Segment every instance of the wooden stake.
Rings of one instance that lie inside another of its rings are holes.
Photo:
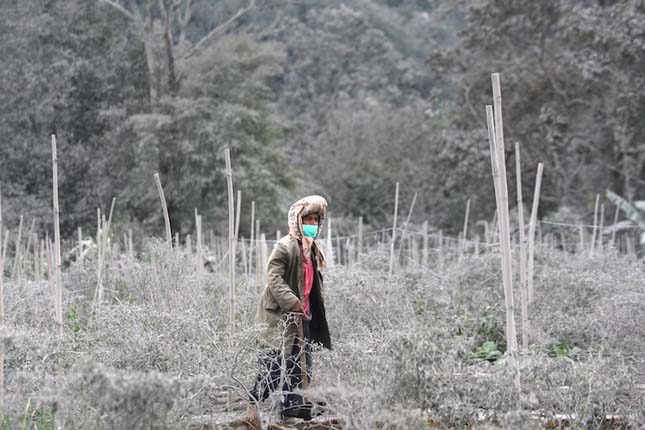
[[[426,268],[428,267],[429,259],[429,242],[428,225],[428,221],[426,220],[423,224],[422,228],[423,240],[422,263],[422,267]]]
[[[255,228],[255,263],[256,285],[259,292],[260,292],[262,287],[262,267],[261,258],[262,260],[261,251],[261,246],[260,219],[257,218]]]
[[[620,208],[617,205],[615,211],[613,226],[614,225],[615,227],[618,222]],[[613,247],[617,246],[616,245],[615,243],[616,233],[616,228],[613,228],[612,232],[612,236],[611,241]]]
[[[97,287],[94,299],[95,305],[99,305],[102,303],[104,291],[103,286],[103,274],[105,266],[105,255],[107,254],[108,246],[109,232],[114,210],[116,198],[113,198],[107,222],[101,232],[101,242],[99,263],[97,281]]]
[[[254,242],[255,220],[255,201],[251,201],[251,214],[250,235],[249,250],[248,269],[247,276],[251,276],[253,270],[252,269],[253,256],[255,241]]]
[[[522,325],[522,349],[524,353],[528,352],[529,331],[528,314],[528,299],[526,279],[526,271],[527,257],[525,239],[525,234],[524,215],[522,193],[521,168],[520,151],[519,142],[515,142],[516,168],[517,204],[519,231],[520,253],[519,265],[520,273],[520,286]]]
[[[55,284],[57,307],[57,318],[59,337],[63,335],[62,299],[62,287],[61,264],[61,249],[60,226],[59,211],[58,190],[57,163],[56,140],[55,134],[51,134],[52,152],[52,157],[53,171],[52,175],[53,179],[53,201],[54,217],[55,251]]]
[[[159,174],[155,172],[154,179],[156,184],[160,199],[164,218],[165,227],[166,241],[169,247],[172,247],[172,239],[171,228],[167,206],[165,197],[162,185],[160,179]]]
[[[596,196],[594,208],[594,219],[592,231],[592,236],[590,246],[590,250],[589,254],[591,257],[594,253],[594,250],[596,238],[596,234],[598,219],[598,215],[599,199],[600,195],[598,193]]]
[[[399,189],[399,183],[397,180],[395,191],[395,203],[394,212],[392,233],[390,249],[389,269],[388,274],[392,276],[394,269],[395,245],[396,233],[397,217],[398,211]]]
[[[201,226],[202,220],[200,214],[199,216],[196,207],[195,212],[196,236],[197,234],[196,243],[196,249],[197,253],[196,258],[196,269],[199,274],[203,273],[204,266],[203,263],[203,258],[202,225]]]
[[[16,239],[15,246],[14,264],[11,273],[11,278],[14,279],[18,276],[18,268],[20,263],[21,249],[22,236],[23,222],[23,216],[21,213],[19,222],[18,235]]]
[[[83,257],[84,259],[83,252],[82,233],[82,229],[79,225],[77,228],[78,246],[78,250],[77,259],[82,267],[83,261]]]
[[[358,224],[358,235],[357,256],[357,262],[360,263],[361,261],[361,255],[363,251],[363,217],[359,215]]]
[[[604,223],[605,211],[605,207],[604,203],[601,204],[600,215],[599,227],[598,236],[598,247],[602,252],[603,246],[603,238],[602,240],[603,234]]]
[[[230,150],[226,147],[225,152],[226,174],[228,194],[228,206],[229,218],[228,229],[229,265],[228,269],[229,273],[229,324],[228,342],[229,352],[233,351],[234,345],[235,323],[235,302],[236,298],[235,283],[235,257],[234,253],[235,239],[235,216],[231,161],[230,156]]]
[[[543,163],[539,163],[536,178],[530,222],[529,227],[528,247],[527,280],[528,300],[529,304],[532,303],[534,296],[534,290],[533,285],[534,277],[533,273],[534,269],[534,256],[535,234],[535,230],[537,222],[537,215],[538,209],[542,175],[543,173]]]
[[[400,239],[400,243],[401,242],[399,247],[397,256],[397,260],[400,260],[401,249],[402,249],[404,243],[404,239],[406,235],[408,227],[417,197],[417,192],[415,192],[404,226]]]

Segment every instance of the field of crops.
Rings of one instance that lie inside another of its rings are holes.
[[[393,275],[388,275],[388,246],[375,243],[356,263],[332,266],[325,271],[326,304],[334,350],[314,352],[315,377],[309,392],[327,403],[327,415],[339,418],[347,429],[498,428],[542,428],[566,423],[573,428],[605,428],[608,415],[616,419],[615,425],[645,426],[645,356],[645,292],[642,287],[644,264],[633,256],[618,255],[610,246],[594,253],[567,253],[539,243],[536,250],[535,297],[530,309],[531,327],[529,352],[519,354],[520,393],[514,387],[512,370],[506,359],[504,300],[501,284],[500,255],[495,249],[459,254],[458,248],[432,249],[427,267],[411,264],[399,266]],[[194,254],[152,239],[143,241],[135,255],[115,258],[104,274],[105,299],[92,309],[96,287],[96,261],[90,252],[63,271],[64,331],[59,337],[49,282],[33,280],[31,272],[4,282],[6,334],[4,340],[6,428],[71,428],[122,429],[205,428],[226,410],[226,391],[232,393],[231,416],[244,414],[243,400],[255,377],[256,348],[253,321],[259,291],[255,276],[238,275],[235,350],[227,350],[228,290],[226,271],[196,271]],[[264,424],[277,421],[277,400],[273,397],[260,406]]]

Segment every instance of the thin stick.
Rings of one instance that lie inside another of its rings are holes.
[[[403,246],[403,241],[405,237],[409,223],[414,207],[417,197],[417,192],[415,192],[404,226],[401,236],[400,241],[401,242],[398,250],[397,259],[400,259],[401,250]]]
[[[77,229],[78,243],[78,250],[77,259],[81,265],[82,267],[83,261],[83,257],[84,259],[83,252],[82,233],[82,229],[79,225]]]
[[[529,331],[528,314],[528,303],[526,279],[526,259],[527,257],[525,239],[525,234],[524,215],[522,193],[521,166],[519,142],[515,142],[516,168],[517,203],[519,230],[520,254],[519,268],[520,270],[520,286],[522,325],[522,348],[524,353],[528,352]]]
[[[335,259],[334,258],[334,254],[332,237],[331,220],[331,216],[328,215],[327,220],[327,227],[326,250],[326,266],[330,267],[334,266]]]
[[[11,274],[11,279],[15,279],[18,272],[18,267],[20,263],[21,247],[22,238],[23,220],[23,216],[21,213],[19,222],[18,235],[16,239],[15,246],[14,265],[13,263]]]
[[[397,180],[396,184],[395,195],[395,202],[393,222],[392,236],[391,241],[390,250],[389,269],[388,274],[392,275],[394,268],[395,246],[396,233],[397,215],[398,211],[399,189],[399,183]]]
[[[592,231],[592,236],[590,246],[590,250],[589,254],[590,256],[594,254],[595,242],[596,238],[596,234],[598,219],[599,198],[600,196],[598,193],[596,196],[594,208],[594,219]]]
[[[363,217],[359,215],[358,226],[358,237],[357,258],[357,262],[359,262],[360,264],[361,259],[361,255],[363,251]]]
[[[254,247],[255,243],[254,239],[255,221],[255,201],[251,201],[251,213],[250,236],[249,249],[248,268],[247,276],[251,276],[252,272],[252,267]]]
[[[470,197],[467,201],[467,202],[464,219],[464,225],[462,231],[462,240],[460,243],[460,254],[459,259],[461,260],[464,250],[464,249],[467,245],[467,238],[469,218],[470,206],[471,201]]]
[[[133,238],[133,233],[132,229],[128,229],[128,253],[130,257],[130,258],[134,258]]]
[[[261,241],[260,243],[261,236],[260,229],[261,223],[260,225],[261,220],[256,218],[255,235],[255,265],[256,281],[256,285],[259,291],[261,291],[262,278],[261,251]]]
[[[537,215],[538,209],[542,175],[543,173],[543,163],[539,163],[537,171],[532,207],[530,222],[529,226],[528,249],[527,276],[528,303],[533,303],[534,293],[533,283],[534,281],[534,261],[535,229],[537,222]]]
[[[422,264],[423,268],[428,266],[429,258],[429,243],[428,226],[428,222],[429,221],[425,220],[422,227],[423,239]]]
[[[59,210],[58,191],[57,163],[56,140],[55,134],[51,134],[52,147],[53,179],[53,202],[54,210],[55,258],[55,275],[56,279],[55,284],[56,288],[57,310],[57,319],[59,330],[59,335],[63,336],[62,299],[62,288],[61,265],[61,247]]]
[[[196,249],[197,253],[196,258],[196,265],[197,273],[202,273],[204,268],[203,265],[203,255],[202,234],[201,217],[198,213],[195,207],[195,214],[196,236],[197,234],[196,241]]]
[[[604,203],[601,204],[600,215],[599,227],[598,236],[598,249],[602,250],[603,246],[603,239],[602,241],[604,224],[605,211],[605,207]]]
[[[154,179],[156,184],[160,199],[164,218],[166,239],[168,246],[172,247],[172,240],[171,227],[168,212],[166,201],[162,185],[158,173],[154,173]]]
[[[618,222],[619,214],[620,209],[619,206],[616,206],[613,225],[614,225],[615,227]],[[616,245],[615,243],[616,233],[617,228],[613,228],[612,232],[612,236],[611,241],[613,247],[617,246]]]
[[[116,198],[113,197],[107,223],[105,226],[104,231],[102,231],[101,244],[101,248],[99,262],[97,282],[97,287],[95,297],[95,304],[99,305],[102,301],[104,292],[102,280],[104,280],[102,276],[104,271],[105,263],[105,256],[107,252],[108,241],[109,235],[109,231],[113,215],[114,208],[115,206]]]

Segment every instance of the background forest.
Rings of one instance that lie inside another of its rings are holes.
[[[582,0],[362,0],[290,1],[268,0],[3,0],[0,17],[0,94],[0,176],[6,221],[16,225],[20,214],[46,228],[51,221],[51,168],[49,132],[57,132],[59,145],[59,181],[63,237],[79,226],[93,226],[96,207],[107,208],[113,196],[117,197],[115,224],[134,224],[142,233],[160,235],[163,225],[152,174],[159,171],[163,181],[173,228],[181,234],[194,230],[194,208],[205,215],[204,226],[225,233],[226,207],[223,147],[231,147],[236,188],[240,188],[245,212],[253,199],[264,230],[284,229],[288,205],[301,195],[319,193],[328,198],[333,218],[364,216],[365,223],[380,227],[392,216],[395,181],[401,181],[403,206],[419,193],[413,221],[456,234],[460,230],[466,201],[470,198],[474,219],[490,219],[495,211],[483,107],[490,98],[489,74],[498,71],[502,74],[508,158],[512,164],[512,142],[520,141],[526,170],[524,195],[531,196],[537,162],[546,163],[540,215],[573,222],[590,221],[595,195],[608,188],[632,200],[645,181],[645,6],[642,1]],[[248,236],[250,226],[242,221],[241,234]]]

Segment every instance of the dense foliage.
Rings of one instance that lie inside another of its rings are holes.
[[[117,199],[117,223],[135,223],[148,233],[161,233],[161,215],[152,176],[159,171],[166,190],[173,229],[183,234],[194,229],[193,209],[205,214],[204,227],[224,230],[226,201],[222,148],[232,147],[235,187],[241,189],[244,214],[254,199],[267,232],[282,227],[288,203],[302,194],[315,192],[328,196],[334,217],[363,215],[366,222],[378,226],[391,219],[395,181],[402,183],[403,206],[418,192],[414,221],[457,233],[468,198],[477,219],[491,218],[494,210],[483,106],[491,102],[489,74],[498,70],[502,75],[508,158],[512,164],[512,143],[517,139],[523,148],[525,196],[531,196],[536,162],[545,162],[542,214],[565,207],[579,218],[589,217],[595,195],[608,187],[632,201],[645,180],[645,151],[641,122],[645,113],[644,46],[645,11],[640,1],[547,0],[414,1],[400,0],[303,1],[278,5],[268,1],[93,1],[12,0],[3,5],[0,86],[5,101],[0,108],[0,173],[6,221],[15,225],[21,212],[43,227],[51,223],[50,132],[58,132],[63,231],[70,232],[78,225],[93,225],[96,206],[106,208],[114,195]],[[249,226],[245,216],[240,229],[248,236]]]

